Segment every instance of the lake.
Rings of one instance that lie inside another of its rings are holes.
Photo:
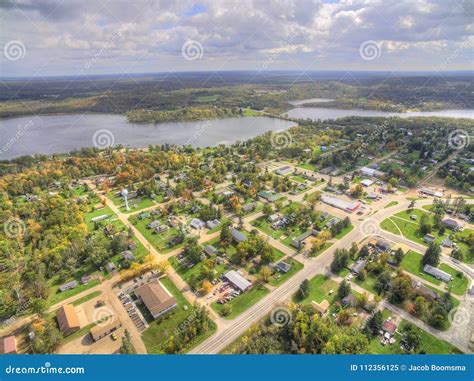
[[[410,112],[401,113],[372,110],[350,109],[341,109],[318,107],[300,107],[289,110],[286,114],[292,118],[320,120],[335,119],[349,116],[370,117],[386,117],[397,116],[402,118],[417,117],[423,116],[428,117],[438,116],[440,117],[463,118],[474,119],[474,110],[442,110],[432,111]]]
[[[288,103],[295,106],[298,106],[310,103],[325,103],[329,102],[334,101],[334,99],[324,98],[309,98],[311,99],[306,99],[290,101]]]
[[[120,144],[132,147],[146,147],[150,145],[169,143],[178,145],[189,144],[195,147],[214,146],[220,144],[229,144],[239,140],[243,141],[269,131],[275,131],[290,128],[294,123],[279,119],[267,117],[241,117],[218,119],[207,121],[178,122],[154,124],[136,124],[128,123],[124,115],[104,114],[69,114],[67,115],[41,116],[30,116],[0,120],[0,159],[9,159],[24,155],[61,153],[68,152],[79,148],[96,146],[103,147]]]

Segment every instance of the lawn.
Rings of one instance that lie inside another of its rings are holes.
[[[406,271],[411,273],[423,279],[436,285],[440,285],[441,282],[439,280],[432,276],[423,272],[422,255],[411,250],[409,250],[402,260],[401,265]]]
[[[231,305],[231,313],[223,318],[227,319],[233,319],[249,308],[269,293],[269,290],[265,287],[261,285],[255,285],[249,290],[238,296],[229,302],[225,303]],[[223,309],[224,304],[220,304],[216,302],[211,304],[211,308],[218,313]]]
[[[285,258],[284,261],[289,264],[291,265],[291,269],[286,273],[282,273],[278,271],[274,274],[269,282],[270,285],[276,287],[284,283],[304,267],[304,265],[298,261],[294,259],[290,258]]]
[[[80,298],[72,303],[73,306],[77,306],[93,299],[101,295],[102,293],[102,291],[98,290],[100,291],[95,291],[88,294],[83,297]]]
[[[107,219],[100,221],[108,223],[111,219],[117,218],[114,212],[107,206],[102,209],[96,210],[91,206],[90,205],[91,210],[87,213],[86,213],[84,217],[89,231],[95,230],[94,229],[94,222],[92,222],[92,218],[97,217],[103,215],[107,215],[109,216]]]
[[[169,278],[163,278],[159,280],[177,300],[177,307],[163,316],[151,322],[149,327],[142,334],[142,339],[146,347],[148,353],[156,354],[164,352],[164,347],[169,337],[175,335],[175,332],[184,321],[192,316],[193,311],[192,307],[174,284]],[[181,352],[185,352],[189,350],[214,332],[217,327],[213,324],[211,330],[206,334],[196,338],[185,348]]]
[[[391,218],[386,218],[388,219],[383,220],[380,226],[382,229],[387,231],[393,234],[400,235],[400,233],[396,225]]]
[[[463,296],[468,286],[468,278],[464,275],[461,277],[457,276],[459,272],[448,265],[444,263],[439,265],[439,269],[444,271],[452,275],[453,279],[448,283],[448,287],[450,291],[454,294]]]
[[[308,163],[302,163],[304,164],[299,164],[297,167],[307,170],[314,171],[315,173],[318,169],[315,165]]]
[[[331,305],[337,298],[337,291],[340,284],[324,275],[320,274],[310,280],[310,290],[309,294],[306,298],[299,300],[295,294],[292,299],[295,303],[302,304],[310,304],[312,300],[320,304],[324,299],[328,299],[328,300]],[[330,295],[329,293],[331,289],[334,292]]]
[[[185,266],[181,265],[175,257],[169,257],[169,261],[172,266],[185,282],[189,284],[189,283],[192,278],[201,279],[201,273],[203,266],[202,262],[197,263],[196,265],[189,269]],[[224,264],[216,264],[214,268],[214,277],[219,278],[221,274],[227,270],[227,266]]]
[[[251,222],[253,223],[250,224],[275,239],[279,239],[284,233],[285,232],[281,229],[276,230],[271,227],[271,223],[267,221],[265,216],[262,216]]]
[[[385,204],[384,209],[397,205],[400,202],[396,201],[393,201],[389,202],[386,206]]]
[[[57,287],[56,287],[54,293],[53,291],[47,300],[47,304],[50,306],[54,305],[66,299],[84,291],[97,285],[100,283],[99,280],[95,280],[83,285],[79,284],[76,288],[64,291],[65,292],[58,292]]]
[[[456,347],[445,341],[439,339],[427,332],[417,327],[415,328],[420,335],[421,339],[420,347],[418,348],[418,352],[429,354],[457,354],[462,353]],[[380,336],[375,337],[370,341],[369,348],[369,353],[374,354],[405,354],[407,353],[400,349],[401,334],[400,333],[406,325],[411,324],[405,320],[402,320],[397,329],[398,332],[395,334],[396,344],[382,346],[380,342]],[[391,311],[387,310],[383,310],[384,318],[392,315]]]
[[[130,213],[138,211],[154,205],[156,203],[151,199],[145,196],[140,196],[128,200],[129,205],[130,209],[129,211],[126,210],[124,202],[121,196],[117,197],[115,194],[117,190],[112,190],[114,191],[109,191],[106,195],[108,199],[109,199],[113,202],[115,206],[117,206],[122,213]]]
[[[179,234],[179,229],[172,227],[165,231],[160,233],[156,233],[151,229],[146,226],[154,220],[158,220],[161,224],[165,224],[162,218],[153,218],[137,219],[131,219],[130,221],[140,232],[147,240],[147,241],[151,243],[155,249],[164,254],[169,252],[184,245],[184,241],[180,244],[169,247],[167,245],[168,242]]]
[[[349,225],[341,230],[334,238],[336,239],[340,239],[342,238],[353,230],[354,226],[351,224],[349,224]]]
[[[243,111],[242,115],[245,116],[259,116],[262,114],[259,111],[253,110],[249,108],[244,108]]]

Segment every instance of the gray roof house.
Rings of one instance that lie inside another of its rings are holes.
[[[275,266],[277,269],[284,273],[286,273],[291,269],[291,265],[283,261],[279,261]]]
[[[230,228],[230,231],[233,238],[237,243],[243,242],[247,240],[247,239],[246,235],[234,228]]]
[[[367,261],[363,260],[357,260],[352,266],[350,270],[355,274],[359,274],[367,265]]]
[[[214,255],[218,253],[218,249],[211,245],[207,245],[205,246],[204,247],[204,252],[209,255]]]
[[[60,292],[64,292],[64,291],[72,289],[78,286],[78,282],[74,280],[59,286],[59,290]]]
[[[426,264],[423,269],[424,272],[433,276],[442,281],[447,282],[451,281],[452,277],[451,275],[441,270],[430,265]]]
[[[205,225],[205,223],[201,220],[197,218],[193,218],[190,223],[190,226],[195,229],[200,229],[204,227]]]
[[[247,289],[251,287],[251,283],[236,271],[234,270],[230,270],[232,271],[227,272],[224,276],[233,286],[239,289],[239,290],[243,292],[247,290]]]
[[[126,251],[122,252],[122,257],[124,260],[128,260],[133,261],[135,258],[133,254],[130,250],[124,250]]]
[[[444,226],[448,229],[456,231],[461,230],[463,227],[463,225],[459,222],[453,219],[451,219],[447,218],[449,219],[444,219],[443,222]]]

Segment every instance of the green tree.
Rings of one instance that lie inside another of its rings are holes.
[[[441,250],[440,246],[434,242],[428,246],[428,247],[423,257],[422,261],[423,265],[430,265],[434,267],[438,266],[440,260]]]
[[[349,283],[344,280],[340,283],[338,290],[338,295],[340,299],[342,299],[350,294],[351,290],[351,286],[350,283]]]

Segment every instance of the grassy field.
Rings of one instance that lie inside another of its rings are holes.
[[[400,202],[396,201],[392,201],[390,202],[384,206],[384,209],[397,205]]]
[[[117,190],[112,190],[114,191],[109,191],[105,196],[112,201],[119,209],[123,213],[130,213],[138,211],[156,204],[152,199],[145,197],[141,197],[133,198],[128,201],[130,209],[129,211],[126,210],[123,199],[120,195],[118,198],[115,194]],[[159,199],[156,201],[158,202],[162,201],[162,197],[161,200]],[[139,200],[137,203],[137,198]]]
[[[94,224],[92,221],[93,218],[96,217],[103,215],[107,215],[110,216],[106,219],[102,221],[107,223],[116,218],[116,216],[114,212],[107,206],[102,209],[96,210],[91,205],[91,211],[85,214],[85,221],[89,231],[92,231],[94,228]]]
[[[156,233],[151,229],[146,226],[155,219],[155,218],[146,218],[142,220],[138,219],[130,221],[134,225],[153,247],[161,253],[167,253],[175,249],[184,245],[184,242],[180,244],[169,247],[167,245],[168,242],[179,234],[179,229],[172,227],[165,231],[160,233]],[[164,219],[156,218],[161,223],[164,224]]]
[[[225,303],[231,305],[231,313],[223,318],[227,319],[233,319],[249,308],[262,298],[269,293],[269,290],[265,287],[261,285],[257,285],[252,287],[251,289],[238,296],[229,302]],[[211,304],[211,308],[218,313],[223,309],[224,304],[220,304],[216,302]]]
[[[284,233],[285,232],[281,229],[276,230],[271,227],[271,223],[267,221],[265,216],[262,216],[251,222],[253,223],[250,224],[275,239],[279,239]]]
[[[454,294],[459,295],[464,295],[468,286],[468,278],[463,274],[462,277],[458,276],[459,272],[448,265],[444,263],[439,265],[439,269],[444,271],[452,275],[453,279],[448,283],[448,287],[450,291]]]
[[[73,302],[72,305],[77,306],[95,298],[101,295],[102,293],[102,291],[95,291]]]
[[[318,167],[312,164],[308,163],[302,163],[304,164],[299,164],[297,167],[307,170],[314,171],[315,173],[318,169]]]
[[[192,313],[192,307],[187,301],[183,295],[169,278],[161,278],[161,282],[177,300],[177,307],[165,315],[151,322],[149,327],[142,334],[142,338],[148,353],[156,354],[163,353],[165,345],[169,337],[175,335],[175,331]],[[216,326],[212,324],[212,329],[206,334],[194,339],[182,352],[186,352],[196,345],[215,331]]]
[[[423,279],[436,285],[440,285],[441,282],[439,280],[432,276],[423,272],[423,268],[422,261],[423,256],[422,255],[411,250],[409,250],[403,259],[400,266],[404,268],[408,272],[409,272]]]
[[[351,224],[349,224],[349,225],[341,230],[334,238],[336,239],[340,239],[342,238],[353,230],[354,226]]]
[[[94,280],[84,285],[78,285],[76,288],[64,291],[65,292],[58,292],[57,288],[56,286],[56,291],[51,293],[51,294],[47,300],[47,304],[50,306],[54,305],[68,298],[78,294],[91,288],[99,284],[100,283],[98,280]]]
[[[269,282],[269,284],[276,287],[284,283],[304,267],[303,264],[296,260],[291,258],[285,258],[284,261],[289,264],[291,265],[291,269],[286,273],[282,273],[278,271],[274,274]]]
[[[296,293],[292,298],[295,303],[302,304],[310,304],[312,300],[320,304],[324,299],[328,299],[328,300],[331,305],[337,298],[337,291],[339,284],[335,281],[331,279],[324,275],[319,274],[310,280],[310,290],[309,295],[305,298],[301,300],[297,298]],[[330,295],[329,293],[331,289],[334,292]]]
[[[457,354],[461,353],[456,347],[445,341],[439,339],[425,331],[417,327],[416,328],[421,338],[421,343],[418,352],[429,354]],[[395,344],[382,346],[380,342],[380,336],[375,337],[370,341],[369,348],[369,353],[374,354],[403,354],[407,353],[400,349],[401,334],[398,332],[402,332],[404,327],[411,323],[402,320],[398,327],[395,336],[396,342]],[[383,313],[385,319],[392,315],[389,310],[384,310]]]
[[[388,219],[383,220],[380,226],[382,229],[387,231],[393,234],[400,235],[400,231],[398,230],[397,226],[394,221],[390,218],[386,218]]]
[[[189,269],[186,267],[181,265],[175,257],[169,257],[169,261],[172,266],[176,271],[182,278],[183,280],[189,284],[190,279],[195,278],[200,279],[200,275],[203,268],[202,262],[197,263],[196,265]],[[221,274],[225,272],[229,268],[224,264],[216,264],[214,268],[214,277],[219,278]]]

